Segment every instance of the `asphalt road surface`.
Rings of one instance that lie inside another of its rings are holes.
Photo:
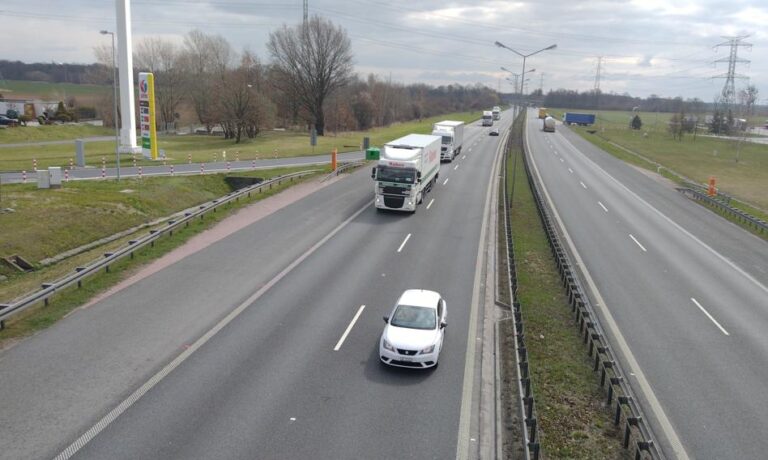
[[[441,167],[438,182],[415,214],[378,213],[373,206],[373,184],[367,167],[104,299],[0,354],[0,426],[0,458],[125,458],[392,459],[462,458],[473,448],[463,411],[468,399],[465,376],[479,358],[468,352],[473,317],[482,309],[474,304],[478,251],[493,162],[500,137],[489,137],[487,128],[469,125],[463,154]],[[378,361],[377,348],[384,321],[400,293],[409,287],[438,290],[447,301],[448,327],[439,367],[431,372],[387,368]]]
[[[763,388],[768,376],[768,244],[680,195],[673,187],[606,154],[559,124],[555,133],[543,133],[533,111],[528,113],[527,134],[532,158],[562,221],[598,294],[594,299],[602,316],[602,324],[613,330],[612,341],[622,356],[628,380],[639,397],[669,458],[765,458],[765,434],[768,430],[768,395]]]

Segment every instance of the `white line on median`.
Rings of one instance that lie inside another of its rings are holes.
[[[400,253],[405,245],[408,241],[411,236],[411,233],[409,233],[401,244],[397,251],[399,253]]]
[[[338,351],[342,345],[346,338],[349,333],[353,327],[363,311],[366,305],[361,305],[358,310],[356,314],[353,318],[343,334],[334,348],[334,351]]]
[[[426,208],[427,209],[429,209],[434,202],[435,200],[433,197],[433,200],[432,198]]]
[[[449,179],[450,178],[446,178],[446,179],[443,183],[443,185],[447,184],[447,183]]]
[[[695,298],[691,298],[691,300],[710,320],[727,336],[731,335],[712,317],[712,316]]]
[[[634,242],[645,252],[647,252],[646,248],[631,234],[629,234],[629,235]]]
[[[580,185],[585,189],[587,189],[587,186],[582,182],[584,181],[580,181]]]
[[[608,210],[604,204],[602,202],[598,201],[598,203],[607,214]]]

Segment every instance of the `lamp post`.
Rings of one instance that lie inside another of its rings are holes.
[[[115,144],[116,166],[116,175],[118,182],[120,179],[120,169],[119,146],[119,132],[118,121],[117,98],[117,70],[115,58],[115,37],[114,33],[106,30],[101,30],[100,34],[104,35],[111,34],[112,46],[113,79],[113,92],[114,94],[113,99],[115,135]]]
[[[518,89],[518,80],[521,76],[521,74],[518,74],[502,66],[501,69],[509,73],[514,76],[515,80],[514,86],[516,92]],[[519,97],[522,97],[522,90],[525,86],[525,82],[530,80],[523,76],[522,81],[520,85],[521,92],[519,93]],[[525,74],[535,72],[536,68],[525,71]]]
[[[524,76],[526,72],[525,70],[526,60],[529,57],[539,53],[543,51],[555,49],[558,46],[555,44],[549,46],[528,54],[523,54],[505,45],[498,41],[496,41],[495,44],[496,46],[507,49],[513,52],[519,56],[523,58],[523,62],[521,74],[522,75],[521,80],[520,87],[521,85],[520,92],[523,96],[523,82],[525,78]]]

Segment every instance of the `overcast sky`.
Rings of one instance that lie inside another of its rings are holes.
[[[400,82],[482,84],[508,92],[513,88],[501,66],[519,74],[523,60],[509,50],[493,46],[496,40],[526,55],[556,43],[558,48],[527,58],[526,69],[536,69],[528,75],[527,91],[537,88],[587,90],[594,88],[598,57],[603,55],[600,85],[602,92],[628,93],[634,96],[695,97],[709,102],[722,90],[725,80],[717,77],[728,72],[728,62],[714,63],[720,59],[728,59],[730,48],[714,46],[727,41],[722,36],[751,35],[743,41],[754,46],[739,48],[738,57],[752,62],[737,64],[737,73],[750,78],[736,81],[737,92],[749,82],[760,90],[760,104],[768,103],[768,0],[693,1],[663,0],[436,1],[430,0],[309,0],[309,13],[322,16],[345,28],[351,38],[357,72],[364,76],[371,73]],[[0,44],[0,59],[40,62],[94,63],[93,46],[110,40],[98,32],[102,29],[116,30],[114,0],[1,0],[0,7],[3,29]],[[183,35],[194,28],[224,36],[238,51],[248,47],[264,61],[269,60],[265,44],[271,31],[285,23],[290,25],[302,20],[302,0],[132,0],[133,37],[162,36],[181,43]]]

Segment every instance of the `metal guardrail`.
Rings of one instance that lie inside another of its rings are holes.
[[[550,243],[551,250],[562,279],[563,285],[568,297],[575,324],[583,338],[583,343],[588,349],[588,356],[595,361],[593,370],[600,373],[600,388],[607,391],[607,406],[612,408],[615,404],[614,425],[624,425],[623,447],[628,450],[633,439],[635,448],[635,460],[647,458],[656,460],[665,458],[652,437],[651,430],[631,389],[623,374],[620,363],[608,343],[598,317],[571,261],[570,256],[560,241],[560,237],[550,217],[550,211],[546,203],[541,197],[538,183],[530,171],[527,153],[523,157],[528,181],[531,187],[540,217]]]
[[[134,258],[134,251],[147,245],[154,246],[154,242],[165,234],[172,235],[174,231],[182,226],[188,226],[190,221],[198,217],[202,219],[207,212],[211,211],[216,212],[217,207],[238,200],[244,196],[250,197],[252,193],[259,193],[264,190],[280,184],[285,181],[292,181],[297,178],[313,174],[320,170],[313,169],[284,175],[234,191],[220,198],[198,205],[196,211],[187,211],[182,218],[169,220],[166,228],[150,230],[148,234],[140,238],[129,241],[127,245],[113,252],[104,253],[104,257],[86,266],[76,267],[75,271],[55,281],[42,284],[41,289],[33,292],[10,304],[0,304],[0,329],[4,328],[4,323],[6,319],[23,311],[33,305],[43,301],[48,306],[50,297],[60,290],[75,284],[80,288],[85,278],[98,272],[102,269],[109,273],[110,265],[126,257]]]
[[[511,230],[510,203],[507,168],[507,160],[513,140],[513,134],[508,135],[503,158],[504,184],[504,211],[503,215],[506,237],[506,242],[508,274],[507,286],[510,293],[512,315],[500,321],[511,320],[513,328],[515,353],[518,375],[517,383],[520,412],[521,428],[524,453],[526,459],[538,460],[540,452],[539,432],[531,379],[521,311],[521,304],[516,300],[517,288],[517,275],[514,254],[514,243]]]
[[[325,176],[321,181],[326,181],[333,177],[338,176],[342,172],[348,169],[361,166],[367,163],[367,160],[356,160],[348,162],[340,163],[338,164],[336,169]]]
[[[707,194],[692,187],[682,187],[676,189],[680,192],[698,201],[701,201],[735,218],[759,232],[768,232],[768,222],[760,219],[730,205],[730,199],[722,200],[719,194],[717,199],[707,195]]]

